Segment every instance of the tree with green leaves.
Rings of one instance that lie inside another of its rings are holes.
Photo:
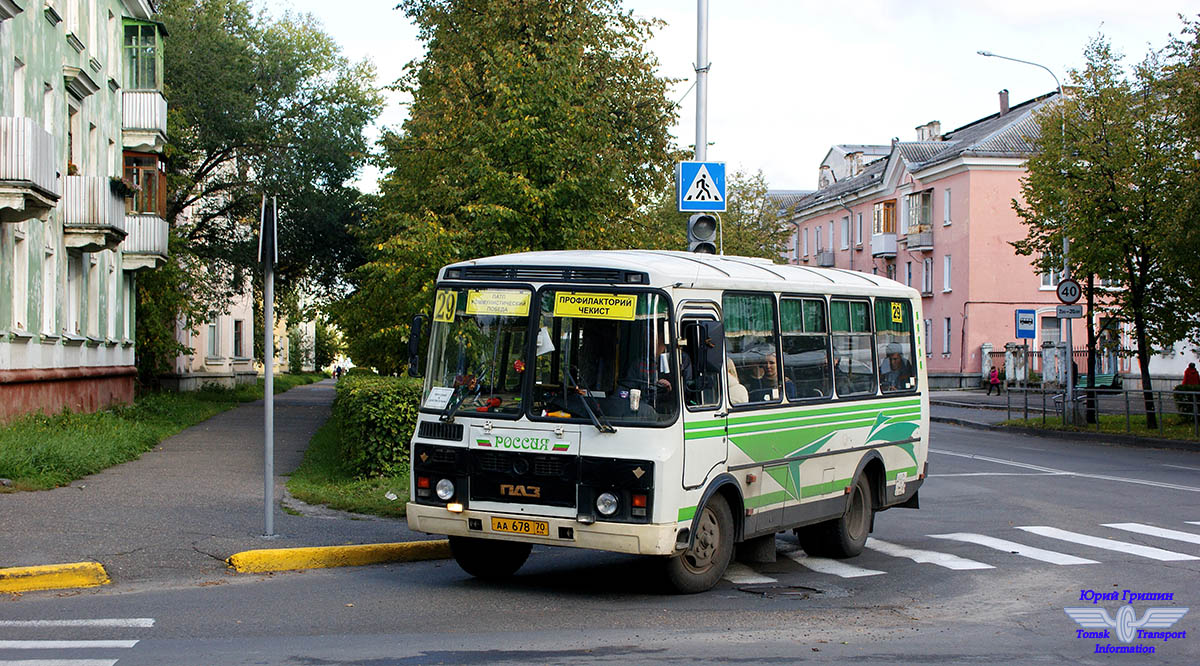
[[[1070,72],[1071,94],[1041,112],[1038,151],[1028,161],[1021,192],[1024,202],[1012,202],[1028,231],[1025,239],[1012,243],[1019,254],[1035,257],[1033,264],[1046,273],[1061,267],[1063,235],[1070,241],[1070,264],[1073,275],[1089,277],[1089,301],[1108,315],[1132,322],[1150,427],[1155,427],[1155,408],[1150,391],[1149,360],[1156,349],[1165,349],[1197,328],[1199,312],[1187,309],[1193,287],[1179,269],[1175,256],[1190,227],[1181,208],[1186,183],[1179,166],[1195,158],[1185,152],[1187,144],[1164,87],[1166,76],[1159,54],[1151,53],[1129,73],[1103,37],[1091,41],[1085,52],[1086,66]],[[1099,292],[1095,287],[1096,279],[1116,288]]]
[[[674,160],[670,132],[677,110],[666,96],[668,81],[656,75],[657,62],[646,46],[655,22],[636,17],[614,0],[402,0],[399,7],[417,25],[428,50],[396,85],[413,99],[402,129],[384,134],[380,208],[364,238],[371,260],[351,277],[357,291],[336,308],[337,323],[347,336],[355,362],[393,374],[405,365],[403,346],[410,314],[428,309],[437,268],[457,260],[526,250],[634,247],[641,239],[658,233],[651,205],[671,178]]]
[[[358,242],[347,230],[357,226],[373,205],[346,184],[369,157],[364,129],[378,114],[383,104],[370,63],[350,63],[312,17],[287,14],[276,20],[254,10],[250,0],[161,0],[158,13],[169,34],[164,47],[164,93],[169,101],[166,159],[168,188],[166,217],[172,228],[169,249],[171,269],[152,272],[139,280],[139,302],[153,305],[139,310],[139,365],[144,379],[166,371],[181,348],[167,333],[177,320],[192,328],[225,309],[232,295],[246,289],[248,272],[256,266],[256,241],[259,205],[264,192],[279,197],[280,241],[277,290],[281,293],[305,285],[306,290],[338,290],[342,273],[363,261]]]

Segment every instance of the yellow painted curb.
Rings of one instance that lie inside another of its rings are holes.
[[[229,557],[227,563],[238,572],[247,573],[363,565],[384,563],[444,559],[451,557],[448,540],[431,540],[411,542],[321,547],[309,547],[278,549],[262,549],[239,552]]]
[[[72,563],[23,567],[0,568],[0,592],[24,592],[38,590],[91,587],[107,584],[111,582],[102,565],[95,562]]]

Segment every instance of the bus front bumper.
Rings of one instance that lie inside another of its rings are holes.
[[[409,502],[406,507],[408,524],[411,529],[432,534],[506,540],[545,545],[573,547],[642,555],[671,555],[676,553],[676,539],[678,530],[688,528],[686,524],[668,524],[664,525],[615,523],[598,521],[589,525],[567,518],[521,515],[487,511],[464,510],[460,512],[452,512],[443,507],[424,505]],[[502,532],[493,530],[493,518],[548,523],[548,536]]]

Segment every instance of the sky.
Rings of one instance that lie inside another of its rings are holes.
[[[937,119],[945,132],[998,111],[998,91],[1007,88],[1013,105],[1055,89],[1054,78],[1041,68],[977,55],[980,49],[1045,65],[1066,85],[1069,69],[1083,67],[1083,51],[1090,40],[1103,33],[1131,65],[1181,30],[1180,12],[1196,17],[1200,7],[1157,0],[852,0],[842,3],[795,0],[709,0],[708,161],[724,161],[730,171],[763,172],[771,190],[815,189],[819,164],[832,145],[844,143],[888,144],[893,137],[913,141],[916,127]],[[381,86],[401,77],[405,65],[423,54],[424,46],[394,0],[271,0],[271,11],[293,10],[314,15],[352,61],[372,60]],[[692,86],[697,48],[697,0],[625,0],[624,6],[639,16],[665,20],[649,45],[659,60],[661,76],[680,80],[672,89],[673,100],[682,100],[674,132],[679,146],[688,149],[695,143],[696,101]],[[399,128],[405,117],[404,98],[391,92],[378,126]],[[373,192],[378,172],[368,168],[357,184]]]

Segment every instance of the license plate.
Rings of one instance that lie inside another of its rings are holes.
[[[517,519],[510,519],[493,517],[491,520],[492,531],[519,534],[542,536],[549,536],[549,527],[548,522]]]

